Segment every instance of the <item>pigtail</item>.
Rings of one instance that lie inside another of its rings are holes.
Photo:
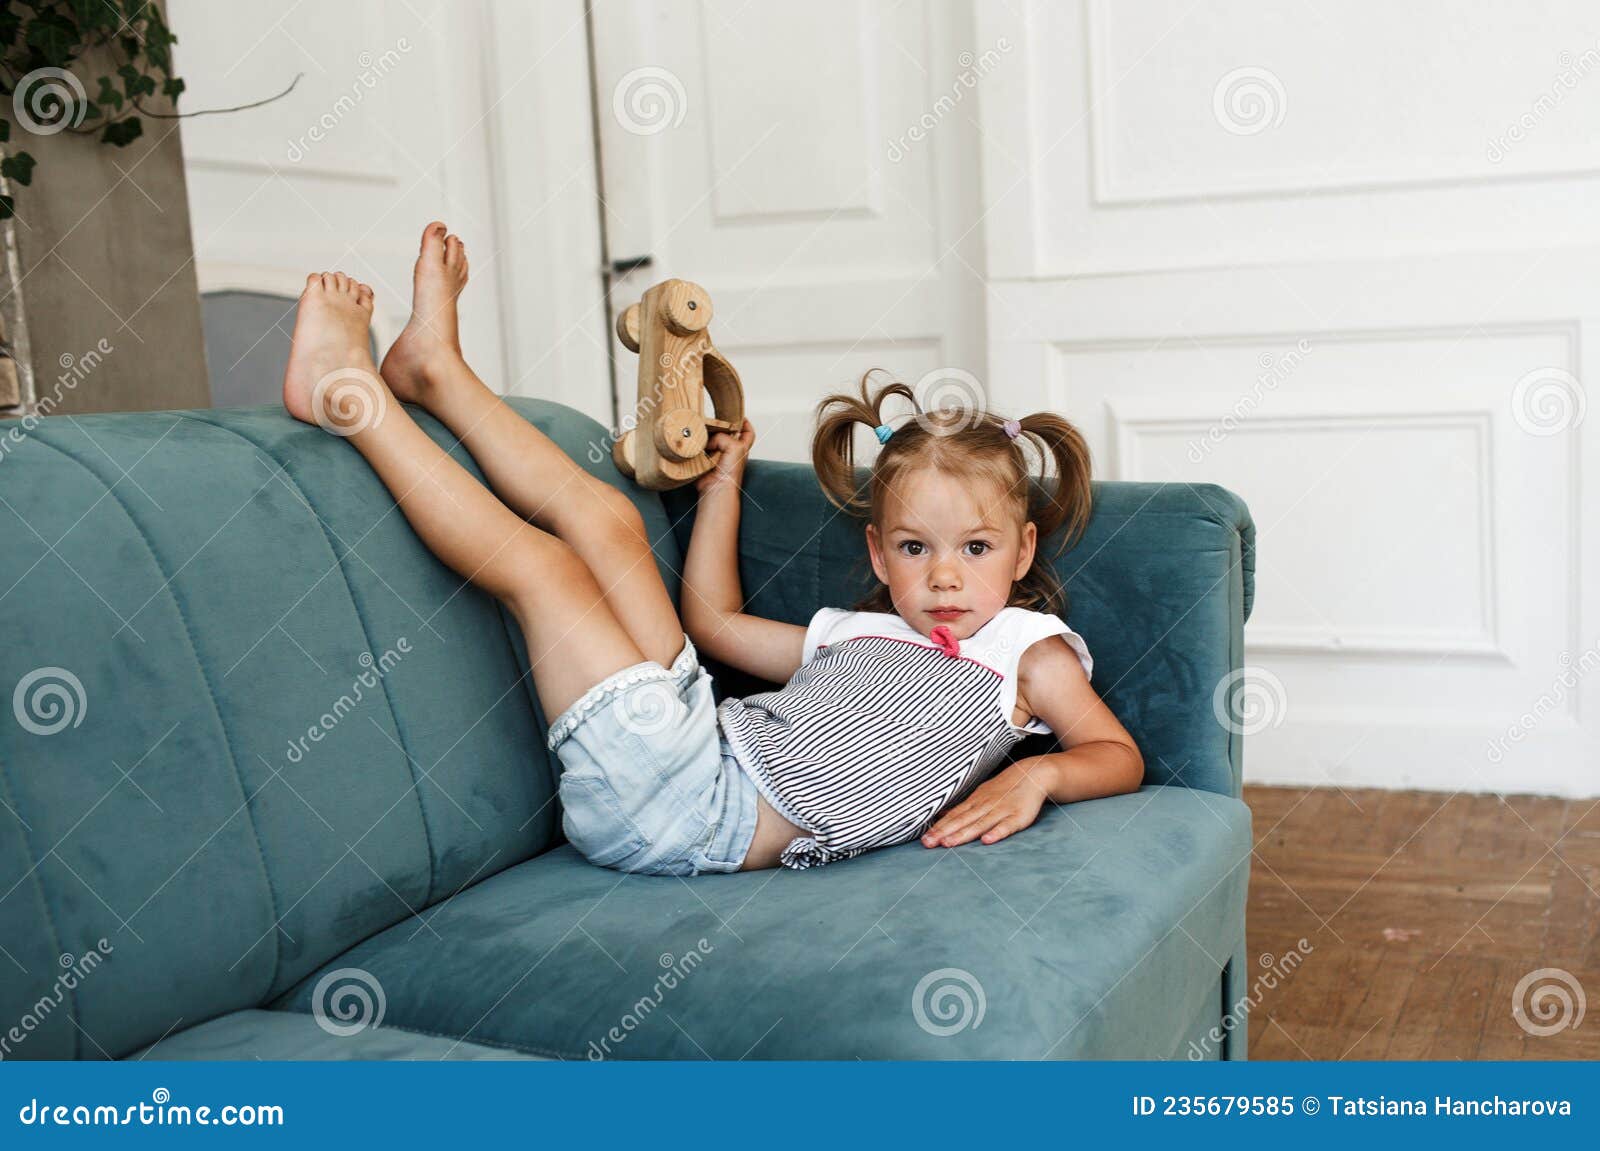
[[[869,392],[869,381],[876,368],[864,372],[859,384],[860,394],[838,393],[827,396],[816,407],[817,426],[812,445],[813,464],[823,493],[838,508],[853,515],[866,516],[870,511],[869,485],[857,485],[855,475],[855,428],[860,422],[874,428],[885,422],[882,416],[884,400],[891,395],[903,395],[916,405],[916,396],[909,386],[897,381],[886,384],[874,395]]]
[[[1039,544],[1032,567],[1013,588],[1012,605],[1065,615],[1068,606],[1065,589],[1056,573],[1053,560],[1082,537],[1092,510],[1091,455],[1087,442],[1074,424],[1054,412],[1040,412],[1021,418],[1018,445],[1024,435],[1053,466],[1054,478],[1041,476],[1036,490],[1030,485],[1028,517],[1035,523]],[[1054,552],[1047,556],[1043,544],[1052,537],[1057,540]]]
[[[1021,433],[1029,436],[1052,463],[1055,474],[1054,483],[1050,484],[1048,477],[1040,477],[1045,498],[1033,502],[1030,512],[1042,539],[1061,531],[1058,553],[1079,540],[1086,527],[1092,508],[1091,453],[1086,441],[1075,425],[1054,412],[1040,412],[1020,419]]]

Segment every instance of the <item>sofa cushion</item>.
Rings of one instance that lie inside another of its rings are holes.
[[[1180,787],[1148,787],[1137,793],[1049,809],[1035,826],[995,845],[930,850],[912,843],[819,869],[676,878],[627,875],[588,865],[567,846],[499,874],[352,949],[330,966],[361,969],[382,986],[393,1025],[564,1058],[964,1058],[1165,1057],[1208,1004],[1220,1010],[1219,975],[1235,947],[1244,905],[1251,843],[1249,810],[1235,799]],[[313,975],[275,1005],[298,1011],[312,1010]]]
[[[521,1060],[532,1058],[519,1052],[384,1026],[354,1028],[346,1035],[323,1028],[315,1016],[283,1011],[243,1010],[174,1033],[133,1054],[130,1059],[157,1061],[227,1060],[448,1060],[452,1061]]]

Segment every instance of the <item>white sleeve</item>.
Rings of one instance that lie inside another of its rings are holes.
[[[1085,641],[1056,614],[1045,612],[1019,611],[1015,623],[1003,640],[1003,658],[1001,696],[1002,713],[1009,722],[1015,709],[1018,689],[1018,670],[1024,652],[1036,642],[1054,635],[1062,635],[1080,660],[1086,676],[1092,678],[1093,662]],[[1052,733],[1052,728],[1037,716],[1029,718],[1023,729],[1031,733]]]
[[[851,614],[841,609],[825,607],[816,612],[807,627],[804,642],[802,658],[802,666],[810,662],[819,646],[827,641],[830,630],[839,620]]]

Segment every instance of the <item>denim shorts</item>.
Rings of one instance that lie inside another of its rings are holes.
[[[685,634],[683,648],[669,669],[653,659],[620,669],[588,690],[551,723],[546,744],[562,764],[559,788],[566,837],[591,863],[623,871],[670,875],[737,871],[753,840],[757,816],[757,790],[721,737],[709,672],[700,666],[693,644]]]

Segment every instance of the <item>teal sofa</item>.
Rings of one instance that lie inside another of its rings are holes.
[[[1225,1029],[1225,1014],[1246,994],[1245,911],[1252,828],[1241,794],[1241,738],[1213,712],[1216,686],[1239,667],[1253,584],[1253,526],[1243,502],[1217,486],[1100,482],[1088,534],[1057,562],[1071,595],[1067,616],[1095,654],[1094,684],[1143,747],[1148,769],[1140,792],[1048,810],[1034,827],[996,845],[932,851],[913,843],[826,868],[682,878],[627,876],[588,864],[563,842],[552,762],[521,636],[505,611],[433,559],[351,445],[266,407],[0,422],[0,687],[11,701],[0,735],[0,1058],[414,1058],[833,1059],[1244,1058],[1245,1028]],[[821,604],[848,604],[869,580],[861,529],[826,502],[807,466],[756,460],[749,465],[740,564],[750,612],[801,623]],[[643,513],[674,596],[695,508],[692,488],[661,496],[634,488],[612,468],[606,429],[563,405],[518,398],[513,405],[593,472],[631,493]],[[719,696],[767,687],[713,664]],[[473,462],[440,425],[418,412],[423,427],[470,469]],[[1049,737],[1033,737],[1016,755],[1050,750]]]

